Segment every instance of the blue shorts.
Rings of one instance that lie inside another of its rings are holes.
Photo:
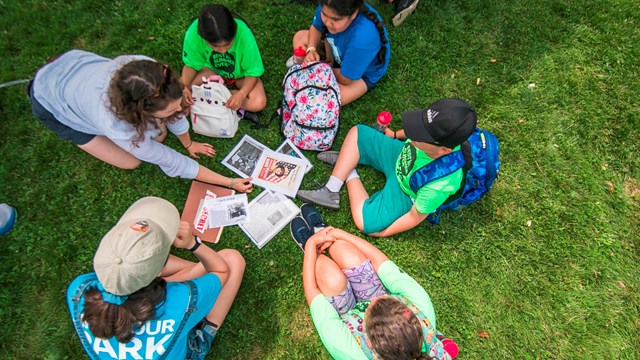
[[[384,188],[373,194],[364,202],[362,210],[364,233],[369,234],[383,230],[409,211],[413,205],[411,198],[401,190],[396,175],[396,163],[404,145],[403,141],[389,138],[371,127],[364,125],[357,125],[358,133],[358,147],[360,154],[359,164],[371,166],[385,175],[386,181]]]
[[[384,286],[374,269],[369,259],[366,259],[363,263],[352,268],[342,270],[348,281],[347,286],[340,294],[326,298],[341,316],[345,314],[359,302],[366,301],[379,296],[388,295],[388,291]]]
[[[76,145],[84,145],[93,139],[96,135],[92,134],[88,134],[75,130],[60,122],[41,104],[35,98],[33,91],[33,81],[31,81],[28,86],[28,91],[33,115],[46,127],[65,140],[69,140]]]

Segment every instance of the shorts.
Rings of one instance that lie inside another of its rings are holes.
[[[384,188],[373,194],[364,202],[362,210],[364,233],[369,234],[383,230],[409,211],[413,205],[411,198],[401,190],[396,174],[396,163],[404,145],[403,141],[390,138],[370,127],[365,125],[357,125],[358,133],[358,147],[360,154],[359,164],[371,166],[385,175],[386,181]]]
[[[369,258],[361,264],[352,268],[342,270],[348,281],[347,286],[344,291],[337,295],[326,298],[341,316],[345,314],[359,302],[365,301],[380,296],[389,294],[374,269]]]
[[[36,99],[33,92],[33,81],[31,81],[28,86],[28,92],[31,103],[32,113],[43,125],[55,133],[64,140],[69,140],[76,145],[84,145],[93,139],[96,135],[92,134],[88,134],[75,130],[60,122],[41,104]]]
[[[187,337],[187,352],[185,360],[204,360],[207,355],[210,351],[212,342],[218,332],[214,330],[209,326],[202,326],[204,322],[201,322],[190,330]]]

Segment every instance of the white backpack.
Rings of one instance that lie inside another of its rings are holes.
[[[212,137],[225,138],[232,138],[235,134],[237,130],[240,118],[237,112],[225,106],[226,101],[231,97],[231,93],[224,85],[223,79],[220,76],[214,75],[207,79],[203,77],[203,82],[201,86],[192,85],[192,94],[193,104],[190,109],[190,115],[194,132],[200,134]]]

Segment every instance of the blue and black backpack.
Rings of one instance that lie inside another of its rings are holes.
[[[409,183],[413,191],[417,192],[422,186],[451,174],[462,167],[463,173],[462,183],[458,191],[452,195],[432,213],[428,215],[427,220],[434,225],[439,222],[441,210],[448,209],[457,211],[483,197],[489,190],[499,174],[500,167],[498,142],[496,136],[486,130],[477,128],[468,139],[462,144],[460,150],[441,157],[435,160],[416,171],[411,177]]]

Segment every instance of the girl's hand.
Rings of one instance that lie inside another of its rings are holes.
[[[199,158],[200,157],[196,154],[202,154],[210,157],[215,156],[216,152],[212,145],[207,143],[192,142],[190,146],[186,149],[191,157],[195,158]]]
[[[312,50],[308,52],[305,57],[304,62],[315,62],[320,60],[320,57],[316,50]]]
[[[182,104],[183,112],[185,116],[189,115],[190,110],[190,106],[194,104],[191,91],[188,87],[183,88]]]
[[[191,227],[189,223],[185,221],[181,221],[175,240],[174,238],[173,246],[177,248],[188,249],[192,248],[195,244],[195,239],[191,231]]]
[[[252,192],[252,186],[251,182],[252,178],[235,178],[233,179],[232,179],[230,187],[239,192],[248,193]]]
[[[313,235],[307,240],[307,244],[305,247],[305,251],[307,250],[306,247],[311,246],[314,248],[317,254],[321,254],[335,242],[336,238],[330,235],[329,233],[334,227],[326,227]]]
[[[228,99],[225,105],[227,107],[233,110],[238,110],[241,106],[247,95],[243,90],[238,90]]]

